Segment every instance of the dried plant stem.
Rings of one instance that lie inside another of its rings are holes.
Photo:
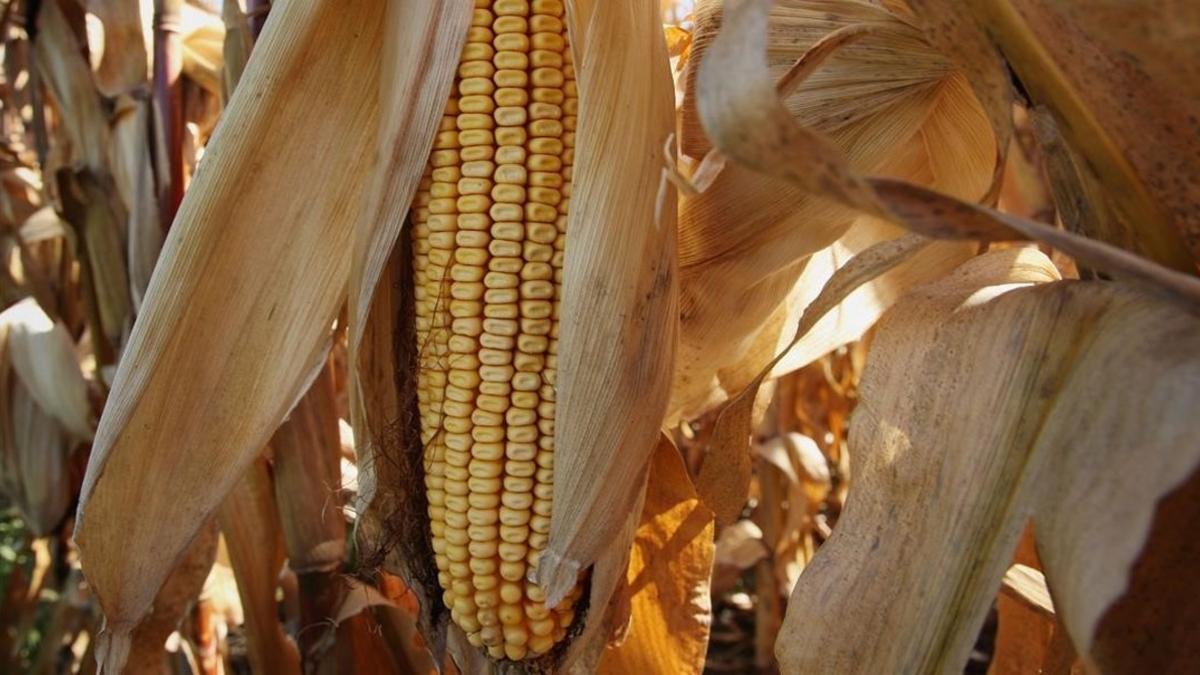
[[[159,190],[163,231],[169,230],[183,197],[183,100],[181,82],[183,59],[180,31],[182,0],[155,0],[154,23],[154,91],[160,131],[158,139],[162,144],[157,155],[163,164],[158,174],[160,179]]]

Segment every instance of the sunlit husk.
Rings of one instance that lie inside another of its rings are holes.
[[[95,73],[96,88],[106,97],[113,97],[133,91],[144,84],[148,77],[148,61],[141,2],[137,0],[88,0],[86,4],[87,10],[98,18],[103,26],[103,53]]]
[[[27,299],[0,313],[0,490],[20,511],[26,524],[36,536],[47,535],[62,519],[72,498],[67,463],[68,454],[78,441],[90,437],[92,417],[85,383],[76,361],[71,340],[63,327],[52,322],[32,299]]]
[[[163,237],[154,180],[149,143],[151,101],[127,97],[118,100],[113,122],[112,164],[114,181],[128,217],[124,230],[129,290],[135,310],[140,307],[163,242]]]
[[[578,69],[580,113],[561,305],[554,500],[549,542],[538,568],[538,580],[546,590],[548,605],[556,604],[574,585],[576,574],[616,552],[620,558],[609,561],[624,571],[630,540],[621,538],[640,495],[665,411],[677,340],[677,301],[674,190],[664,183],[654,190],[667,158],[659,155],[673,125],[674,90],[657,10],[652,3],[583,1],[567,4],[572,48]],[[602,584],[594,579],[590,605],[598,612],[609,602]],[[597,567],[597,580],[608,574]],[[598,630],[598,621],[584,631]]]
[[[98,652],[106,668],[118,669],[129,629],[147,613],[173,562],[251,462],[297,398],[320,359],[348,277],[351,234],[370,161],[377,116],[375,92],[383,1],[346,4],[330,2],[290,3],[279,6],[212,141],[172,229],[119,368],[82,489],[77,536],[83,567],[107,617],[107,629]],[[321,185],[308,200],[295,199],[296,185]],[[338,51],[316,48],[327,43],[345,46]]]
[[[659,153],[672,127],[672,86],[657,10],[651,3],[568,2],[568,28],[579,78],[580,114],[560,318],[558,406],[555,463],[555,504],[548,552],[540,560],[548,593],[562,595],[576,584],[576,574],[593,565],[589,614],[559,665],[594,664],[614,624],[607,618],[607,603],[624,577],[630,542],[636,527],[648,459],[656,444],[664,409],[675,339],[674,224],[673,194],[660,195],[668,206],[656,215],[657,188],[665,158]],[[360,447],[360,504],[370,506],[362,524],[373,551],[392,554],[386,564],[406,578],[420,598],[425,634],[437,653],[447,612],[441,606],[428,539],[418,437],[408,411],[415,393],[404,373],[412,371],[411,292],[404,244],[394,245],[430,148],[461,46],[458,41],[440,83],[427,77],[416,90],[398,88],[391,115],[417,115],[383,127],[385,171],[371,202],[378,215],[369,219],[358,248],[363,266],[351,286],[351,347],[360,349],[354,399],[355,429],[365,431]],[[460,665],[470,670],[486,661],[453,626],[448,643]],[[410,133],[411,148],[396,144],[406,127],[427,123],[426,137]],[[436,72],[448,45],[440,42],[429,48]],[[398,25],[414,32],[430,19],[418,14]],[[401,84],[415,76],[398,63]]]
[[[730,162],[704,193],[681,200],[680,227],[682,324],[680,360],[671,405],[672,416],[694,417],[740,391],[793,336],[799,314],[840,264],[870,244],[899,236],[900,230]],[[979,103],[951,63],[928,45],[914,25],[880,7],[847,0],[804,0],[778,4],[771,12],[766,47],[772,77],[778,81],[804,52],[826,34],[851,26],[867,26],[871,32],[838,52],[782,100],[798,122],[827,132],[860,170],[904,178],[972,201],[987,192],[996,157],[995,142]],[[870,283],[845,310],[829,315],[776,369],[777,375],[791,370],[860,335],[905,288],[947,272],[973,252],[970,244],[937,244],[898,269]],[[708,47],[720,27],[720,3],[708,2],[699,6],[695,41],[686,76],[689,86],[680,118],[681,148],[697,162],[710,148],[696,116],[696,78]]]
[[[963,669],[1024,524],[1032,516],[1056,610],[1080,653],[1087,656],[1101,613],[1124,592],[1129,570],[1145,541],[1157,500],[1187,479],[1200,463],[1194,387],[1200,363],[1196,317],[1176,304],[1118,283],[1060,281],[1052,262],[1034,249],[1009,249],[971,260],[944,280],[919,288],[893,309],[876,329],[849,437],[850,455],[859,459],[855,485],[834,535],[818,552],[794,590],[776,652],[788,672],[947,672]]]

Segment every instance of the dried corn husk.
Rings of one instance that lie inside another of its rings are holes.
[[[1080,167],[1084,183],[1093,185],[1098,198],[1092,205],[1105,216],[1088,224],[1090,234],[1179,270],[1193,273],[1200,254],[1200,221],[1195,206],[1200,192],[1200,52],[1194,26],[1200,25],[1200,6],[1188,1],[1096,3],[1083,0],[1003,0],[985,3],[915,0],[911,3],[934,36],[954,37],[956,31],[977,30],[988,35],[953,54],[970,72],[977,89],[984,82],[1008,82],[1010,69],[1034,103],[1049,107]]]
[[[570,241],[565,254],[560,330],[554,500],[549,543],[539,562],[538,581],[546,590],[548,607],[556,603],[572,588],[578,573],[606,558],[623,575],[630,540],[618,535],[636,524],[640,496],[665,412],[676,347],[678,301],[674,190],[663,182],[657,195],[652,188],[666,158],[657,155],[673,125],[674,89],[658,12],[652,3],[580,1],[568,4],[569,29],[578,72],[580,113],[571,211],[567,225]],[[601,580],[608,573],[597,566],[590,602],[597,611],[608,602]],[[600,622],[593,622],[584,632],[595,631]]]
[[[75,358],[73,344],[63,326],[52,322],[32,299],[25,299],[0,314],[0,491],[17,507],[30,530],[37,536],[47,535],[62,520],[72,496],[66,456],[78,440],[90,438],[92,417],[85,383]]]
[[[664,434],[652,460],[642,518],[634,542],[627,578],[631,614],[628,634],[623,643],[605,650],[597,672],[618,675],[629,673],[699,673],[704,668],[711,615],[710,578],[714,561],[713,514],[700,502],[677,449]]]
[[[776,652],[788,672],[945,672],[962,670],[1028,516],[1035,520],[1039,551],[1058,614],[1080,653],[1088,658],[1099,617],[1123,593],[1130,568],[1144,543],[1158,498],[1181,484],[1200,464],[1200,429],[1195,422],[1195,383],[1200,377],[1200,327],[1196,316],[1161,298],[1114,282],[1060,282],[1052,262],[1034,249],[1008,249],[972,260],[947,279],[918,289],[889,313],[877,328],[850,433],[850,454],[862,462],[835,535],[821,548],[795,587]]]
[[[725,27],[710,49],[702,69],[698,107],[706,129],[720,151],[742,165],[780,179],[808,193],[818,194],[861,212],[898,224],[913,232],[940,239],[1010,240],[1031,238],[1052,245],[1081,263],[1120,277],[1189,306],[1200,305],[1200,282],[1193,276],[1162,267],[1116,247],[1041,223],[1014,216],[903,180],[865,176],[855,168],[851,158],[820,130],[799,124],[779,99],[776,84],[770,76],[765,49],[758,44],[769,27],[771,0],[739,0],[728,4]],[[790,82],[801,82],[834,54],[873,32],[867,27],[855,27],[828,34],[807,50],[795,66]]]
[[[798,318],[837,267],[871,244],[900,236],[899,229],[814,196],[784,182],[729,163],[708,189],[680,201],[680,232],[682,303],[681,357],[672,398],[672,417],[694,418],[740,391],[794,336]],[[797,122],[826,131],[857,169],[905,178],[973,201],[986,195],[998,154],[987,118],[960,71],[928,44],[909,18],[878,6],[852,0],[794,0],[772,7],[765,42],[771,80],[790,82],[782,101]],[[908,287],[948,272],[974,251],[970,244],[946,243],[930,247],[911,261],[872,282],[818,324],[775,369],[776,375],[787,372],[858,336]],[[712,149],[697,117],[697,79],[722,20],[720,2],[700,2],[694,41],[685,77],[688,86],[680,118],[682,151],[696,162]],[[826,60],[801,83],[791,71],[798,58],[828,33],[848,30],[866,31],[860,38]],[[721,77],[740,77],[731,70]]]
[[[636,528],[648,461],[658,438],[675,340],[674,210],[668,207],[656,216],[656,186],[664,158],[658,154],[671,129],[672,85],[658,14],[650,3],[568,2],[568,28],[577,65],[581,109],[575,168],[560,325],[555,506],[548,551],[540,561],[541,581],[553,603],[575,584],[577,573],[596,563],[591,576],[591,616],[560,666],[592,668],[612,628],[624,620],[606,616],[608,603],[626,571],[629,544]],[[410,302],[403,243],[395,244],[430,146],[462,44],[438,42],[421,50],[431,55],[431,65],[420,72],[387,73],[385,91],[384,161],[355,259],[363,264],[351,282],[350,345],[357,371],[353,394],[356,431],[360,431],[360,497],[374,514],[363,520],[368,539],[382,552],[399,541],[406,554],[391,562],[422,600],[423,622],[435,654],[440,652],[446,613],[438,601],[426,525],[419,452],[405,403],[412,400],[412,385],[395,374],[411,371]],[[445,33],[467,17],[459,12],[432,31],[425,27],[448,10],[399,3],[392,24],[401,36]],[[484,660],[452,626],[448,640],[460,666],[470,672]],[[669,190],[660,196],[668,205],[674,201]],[[414,38],[402,37],[396,44],[413,44]],[[620,97],[620,107],[605,104]]]
[[[99,19],[103,26],[101,45],[88,45],[95,51],[98,47],[102,51],[99,64],[94,73],[96,87],[102,95],[112,98],[129,93],[145,85],[148,78],[148,52],[143,25],[145,21],[142,14],[142,3],[137,0],[87,0],[86,6],[88,11]]]
[[[224,71],[225,26],[222,17],[191,4],[184,4],[181,9],[181,43],[183,51],[183,73],[187,77],[215,96],[221,96]]]
[[[83,567],[106,615],[108,623],[97,652],[104,669],[120,670],[131,629],[146,613],[176,558],[265,444],[324,357],[324,344],[344,291],[349,268],[349,246],[376,123],[375,83],[383,1],[346,4],[327,1],[283,4],[277,10],[213,139],[172,229],[119,368],[82,489],[77,536]],[[308,199],[297,201],[292,189],[298,184],[323,186]],[[334,51],[318,47],[329,43],[344,46]]]
[[[68,147],[55,149],[66,153],[64,164],[73,168],[86,168],[100,173],[104,171],[108,141],[108,125],[84,50],[68,24],[58,0],[51,0],[40,5],[38,38],[35,45],[35,52],[41,74],[48,85],[61,117]]]
[[[130,294],[135,311],[140,307],[163,242],[163,237],[154,182],[148,131],[151,123],[151,101],[125,97],[117,100],[112,129],[113,138],[111,162],[115,184],[128,216],[124,230]]]

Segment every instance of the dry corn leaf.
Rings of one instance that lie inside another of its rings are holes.
[[[779,88],[783,108],[801,124],[823,130],[857,170],[902,177],[969,200],[984,197],[997,156],[986,116],[961,75],[946,58],[930,47],[909,20],[877,6],[851,0],[793,0],[772,6],[765,33],[746,38],[765,49],[771,97]],[[671,405],[672,416],[694,418],[741,391],[784,346],[792,342],[799,315],[841,263],[870,244],[900,236],[896,228],[813,196],[786,182],[729,162],[708,189],[682,200],[680,228],[682,309],[681,355]],[[974,251],[969,245],[941,242],[904,267],[867,285],[842,311],[833,312],[802,341],[776,372],[787,372],[860,335],[899,294],[912,285],[946,273]],[[685,154],[698,159],[711,149],[698,120],[698,81],[723,21],[720,3],[709,1],[698,6],[696,37],[686,76],[689,86],[681,114],[681,143]],[[823,45],[822,57],[799,60],[815,45]],[[731,68],[718,75],[724,78],[745,77]],[[841,36],[835,43],[821,41],[830,32]]]
[[[87,0],[86,5],[88,12],[96,16],[103,25],[102,52],[98,66],[94,74],[96,87],[102,95],[112,98],[132,92],[146,84],[148,77],[148,52],[144,34],[141,3],[136,0]],[[97,45],[90,45],[94,50]]]
[[[71,489],[66,457],[73,444],[58,421],[41,409],[27,390],[8,373],[7,355],[0,353],[4,362],[0,369],[0,426],[0,491],[20,512],[24,523],[35,536],[45,536],[53,532],[65,515],[71,499]]]
[[[749,443],[753,422],[754,404],[762,384],[777,364],[788,353],[786,348],[761,369],[752,382],[722,409],[709,441],[708,451],[697,478],[697,489],[703,500],[715,512],[718,525],[725,526],[735,521],[747,499],[752,468],[752,456]],[[916,235],[907,235],[898,239],[877,243],[853,258],[833,274],[819,295],[805,308],[798,325],[793,344],[803,339],[824,315],[839,305],[858,288],[912,258],[929,245],[930,241]]]
[[[73,168],[85,168],[104,173],[106,165],[106,154],[109,143],[107,122],[85,53],[67,21],[58,1],[41,2],[35,50],[39,71],[49,88],[60,115],[68,144],[64,165]]]
[[[163,238],[152,166],[149,133],[152,105],[150,101],[124,97],[116,103],[112,129],[111,163],[115,185],[128,215],[124,229],[130,295],[135,311],[139,309],[163,243]]]
[[[1200,255],[1200,220],[1196,206],[1200,199],[1200,41],[1200,6],[1191,1],[1091,3],[1085,0],[1002,0],[988,3],[949,3],[926,16],[936,24],[975,23],[988,33],[1034,102],[1051,108],[1069,145],[1082,159],[1081,168],[1088,178],[1103,186],[1096,206],[1110,214],[1097,233],[1102,239],[1177,269],[1193,272]],[[993,70],[984,77],[1007,77]]]
[[[182,8],[180,33],[183,61],[183,74],[205,90],[217,96],[222,95],[222,83],[224,72],[225,24],[220,16],[190,4],[184,4]]]
[[[1181,483],[1200,462],[1200,431],[1194,423],[1195,383],[1200,376],[1199,320],[1170,302],[1119,283],[1061,282],[1051,261],[1034,249],[1016,248],[991,253],[966,263],[953,276],[915,291],[888,314],[877,328],[850,433],[850,454],[857,462],[855,487],[831,539],[820,550],[797,584],[776,650],[783,668],[792,672],[860,672],[959,671],[963,667],[1027,517],[1033,515],[1045,572],[1061,618],[1081,654],[1088,654],[1100,615],[1123,593],[1129,571],[1145,541],[1157,499]]]
[[[38,406],[79,439],[91,439],[93,431],[93,416],[87,392],[87,385],[76,359],[74,343],[63,324],[52,321],[32,299],[26,299],[4,311],[0,316],[0,328],[5,334],[8,363]]]
[[[248,658],[254,671],[298,675],[300,671],[299,651],[283,631],[277,617],[276,591],[285,556],[280,519],[276,509],[273,482],[267,462],[264,458],[259,458],[250,465],[241,479],[227,495],[218,512],[218,518],[236,580],[240,600],[244,613]],[[100,654],[102,664],[105,655]]]
[[[634,540],[627,577],[632,609],[628,634],[622,644],[605,650],[598,672],[619,675],[627,673],[698,673],[704,668],[711,613],[709,581],[714,559],[713,514],[700,502],[677,449],[664,435],[652,459],[641,522]]]
[[[998,625],[993,659],[988,671],[988,675],[1021,675],[1034,672],[1049,675],[1070,675],[1084,672],[1071,647],[1070,642],[1056,617],[1043,574],[1038,570],[1015,563],[1005,574],[996,602]]]
[[[1137,282],[1193,305],[1200,302],[1200,281],[1190,276],[1159,266],[1126,251],[1040,223],[1009,215],[893,178],[865,178],[833,142],[816,127],[804,127],[794,119],[776,93],[765,48],[759,46],[768,29],[771,0],[739,0],[726,6],[724,27],[709,51],[701,69],[698,108],[707,132],[717,148],[740,163],[862,211],[931,237],[994,240],[1033,238],[1053,246],[1084,263],[1129,280]],[[809,49],[795,68],[803,71],[802,61],[829,58],[830,47],[845,47],[847,36],[834,31]]]
[[[83,567],[108,619],[98,653],[108,668],[118,669],[129,629],[145,614],[175,560],[265,444],[324,357],[324,346],[348,279],[350,243],[376,124],[375,92],[383,1],[347,4],[330,2],[287,3],[278,8],[212,141],[172,229],[118,371],[88,468],[81,498],[77,536]],[[294,186],[321,186],[307,199],[295,199]]]

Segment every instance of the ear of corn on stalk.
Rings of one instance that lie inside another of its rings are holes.
[[[547,609],[544,590],[529,578],[547,544],[554,493],[554,435],[558,338],[558,317],[578,114],[578,95],[561,0],[500,0],[477,3],[454,86],[434,144],[429,173],[419,187],[412,214],[419,406],[433,544],[444,601],[473,645],[486,647],[493,657],[516,660],[547,653],[571,625],[578,590],[556,609]]]

